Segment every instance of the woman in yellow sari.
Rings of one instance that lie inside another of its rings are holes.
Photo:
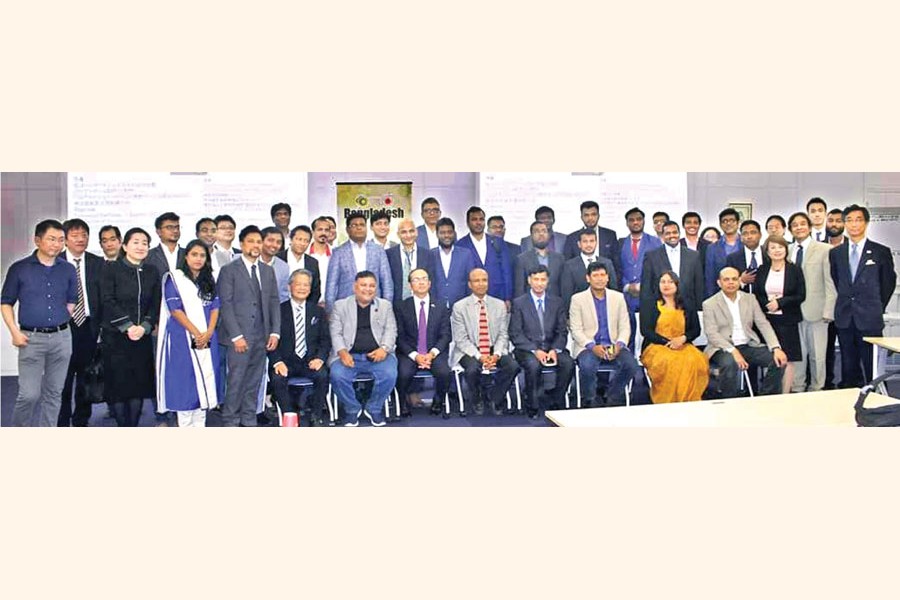
[[[701,400],[709,381],[709,363],[705,355],[691,343],[700,333],[700,325],[696,310],[691,307],[685,307],[679,290],[680,284],[678,276],[671,270],[660,275],[659,292],[655,302],[649,302],[641,307],[641,331],[644,338],[641,360],[652,383],[650,393],[653,403],[664,403]]]

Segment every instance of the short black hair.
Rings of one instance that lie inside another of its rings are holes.
[[[286,210],[289,216],[293,215],[292,214],[292,210],[290,205],[286,203],[282,202],[281,203],[277,203],[273,205],[270,209],[270,216],[273,220],[276,213],[281,210]]]
[[[728,216],[734,216],[739,222],[741,219],[741,217],[737,210],[731,207],[728,207],[721,211],[718,216],[719,221],[721,224],[722,219]]]
[[[679,233],[680,233],[680,228],[679,224],[675,221],[669,219],[664,222],[662,226],[662,230],[664,231],[666,227],[673,226],[674,226]]]
[[[52,219],[48,219],[40,222],[36,225],[34,233],[35,237],[43,237],[47,230],[52,229],[57,229],[63,231],[65,234],[65,230],[62,223],[57,220]]]
[[[118,227],[114,225],[105,225],[100,228],[98,235],[98,240],[102,242],[102,238],[104,233],[108,231],[113,231],[115,234],[117,239],[121,241],[122,238],[121,233]]]
[[[535,212],[535,219],[538,219],[540,214],[545,214],[549,213],[553,218],[555,222],[555,211],[551,208],[547,206],[540,206]]]
[[[671,220],[671,219],[667,213],[663,211],[656,211],[652,216],[652,220],[654,220],[659,216],[664,216],[667,222]]]
[[[349,230],[350,224],[353,220],[362,219],[363,223],[366,224],[366,218],[365,214],[359,211],[353,211],[346,217],[345,222],[345,228]]]
[[[492,221],[499,221],[503,223],[505,225],[506,223],[504,217],[499,215],[495,215],[490,217],[487,219],[488,226]]]
[[[234,219],[230,215],[226,214],[215,216],[214,221],[218,228],[219,222],[229,222],[234,227],[236,227],[236,223]]]
[[[329,215],[326,215],[322,217],[322,218],[330,222],[334,225],[336,226],[337,224],[335,218]]]
[[[428,272],[425,268],[419,267],[412,269],[408,275],[408,282],[411,283],[413,274],[414,273],[418,271],[422,271],[426,276],[430,283],[430,276]]]
[[[740,231],[743,232],[744,228],[749,225],[750,226],[755,226],[758,231],[762,232],[762,228],[758,222],[752,219],[747,219],[741,223],[740,227]]]
[[[262,237],[261,230],[255,225],[248,225],[241,230],[239,234],[239,242],[243,242],[246,236],[254,233],[258,234]]]
[[[436,198],[432,197],[427,197],[421,202],[420,206],[420,210],[425,208],[426,204],[435,204],[439,207],[440,207],[440,203],[439,202]]]
[[[531,268],[528,272],[529,277],[533,275],[543,273],[549,275],[549,270],[546,265],[541,264],[537,264],[537,265]]]
[[[375,274],[371,271],[367,270],[363,270],[358,272],[355,277],[354,282],[364,278],[370,278],[375,279],[377,284],[377,278]]]
[[[806,205],[806,211],[808,212],[811,205],[816,204],[821,204],[826,211],[828,208],[826,201],[820,197],[814,197],[809,199]]]
[[[538,220],[533,221],[531,224],[529,230],[531,235],[532,234],[535,226],[538,225],[542,225],[546,227],[548,225]]]
[[[370,224],[374,224],[377,220],[387,219],[389,223],[391,219],[390,213],[386,210],[382,209],[373,211],[370,216]]]
[[[809,226],[811,226],[811,221],[807,213],[802,211],[800,212],[796,212],[789,217],[788,222],[788,227],[791,227],[794,221],[798,218],[804,218]]]
[[[641,209],[637,207],[634,207],[630,209],[625,213],[625,219],[627,220],[630,215],[636,213],[637,213],[641,215],[641,217],[645,219],[645,213]]]
[[[212,218],[206,217],[202,217],[196,222],[195,227],[195,234],[199,236],[200,229],[202,224],[208,222],[212,222],[216,226],[216,222]]]
[[[485,216],[485,211],[478,206],[471,206],[466,212],[466,222],[468,223],[469,219],[472,214],[480,213]]]
[[[280,229],[274,226],[269,226],[260,230],[260,233],[263,239],[264,239],[270,235],[280,235],[282,239],[282,243],[284,243],[284,237]]]
[[[773,220],[781,221],[780,222],[783,228],[787,228],[787,224],[784,219],[784,218],[779,215],[775,214],[768,217],[766,221],[766,227],[767,229],[769,223]]]
[[[291,229],[290,234],[290,238],[293,238],[297,232],[301,231],[307,233],[312,238],[312,232],[309,226],[303,225],[298,225]]]
[[[837,214],[841,214],[843,218],[843,209],[838,208],[834,208],[827,213],[829,215]]]
[[[442,227],[447,226],[451,227],[455,232],[455,225],[452,219],[448,217],[442,217],[437,221],[435,226],[436,230],[440,229]]]
[[[90,229],[87,223],[83,220],[79,218],[73,218],[63,222],[64,233],[68,235],[69,231],[74,230],[82,229],[86,231],[87,235],[91,234],[90,233]]]
[[[156,217],[154,225],[157,230],[161,229],[163,223],[167,221],[173,221],[180,222],[180,217],[176,213],[172,212],[166,212]]]
[[[588,209],[597,209],[599,212],[599,205],[596,201],[590,200],[581,203],[580,208],[580,212],[584,213],[583,212]]]
[[[698,223],[702,225],[702,219],[698,212],[693,211],[688,211],[682,215],[681,223],[683,227],[685,222],[688,218],[694,217],[698,219]]]
[[[609,272],[606,264],[599,261],[595,261],[590,263],[587,267],[587,276],[591,275],[593,272],[602,270],[608,274]]]
[[[317,226],[317,224],[321,221],[328,221],[329,219],[324,216],[319,216],[311,222],[310,227],[313,231]]]
[[[856,204],[852,204],[844,209],[843,214],[844,221],[851,212],[862,212],[865,223],[870,223],[870,214],[867,208]]]
[[[587,236],[596,238],[597,234],[595,229],[591,228],[584,228],[578,231],[578,241],[580,241],[582,237]]]

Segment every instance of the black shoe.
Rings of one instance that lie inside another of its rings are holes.
[[[533,409],[528,409],[527,411],[527,415],[530,420],[535,420],[539,419],[540,411]]]
[[[474,413],[479,416],[483,415],[484,413],[484,403],[483,401],[479,399],[474,404]]]
[[[505,403],[501,401],[492,403],[492,411],[495,416],[500,416],[504,414],[505,408]]]

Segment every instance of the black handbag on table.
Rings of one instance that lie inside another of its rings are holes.
[[[895,375],[895,373],[883,375],[877,378],[867,385],[862,388],[855,405],[856,420],[858,427],[900,427],[900,404],[895,404],[874,408],[865,408],[863,405],[867,396],[880,384]]]

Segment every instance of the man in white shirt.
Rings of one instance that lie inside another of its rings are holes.
[[[156,267],[161,277],[168,272],[173,271],[181,267],[184,263],[185,251],[178,244],[180,237],[180,217],[171,211],[157,216],[155,223],[156,231],[160,241],[158,245],[151,249],[147,256],[146,261]]]
[[[120,249],[122,244],[122,238],[121,233],[118,227],[113,225],[104,225],[99,232],[99,240],[101,248],[104,254],[104,258],[107,262],[117,260],[119,256]]]
[[[307,225],[298,225],[291,230],[288,247],[276,255],[287,263],[289,272],[292,276],[297,270],[304,269],[312,274],[311,290],[308,299],[314,303],[324,307],[324,302],[320,302],[321,298],[321,280],[318,260],[307,253],[312,239],[312,230]]]
[[[332,249],[330,239],[332,225],[327,216],[320,216],[313,221],[311,225],[312,233],[312,243],[308,250],[308,254],[316,259],[319,265],[320,279],[320,289],[324,291],[326,288],[329,265],[332,253]],[[324,302],[324,294],[323,292],[319,302]]]
[[[278,228],[273,226],[262,230],[263,243],[261,248],[260,261],[274,269],[275,273],[280,302],[284,302],[290,299],[289,279],[291,271],[285,261],[277,256],[284,244],[283,236]]]
[[[818,197],[814,197],[809,200],[806,205],[806,210],[812,225],[810,235],[816,242],[828,242],[828,234],[826,226],[828,208],[824,199]]]
[[[424,223],[417,228],[418,234],[418,245],[433,249],[438,247],[437,223],[441,218],[442,214],[440,204],[436,198],[429,197],[422,201],[420,210]]]
[[[386,250],[397,245],[397,242],[389,240],[391,215],[387,210],[379,210],[373,212],[370,217],[370,225],[372,232],[372,240],[381,247]]]

